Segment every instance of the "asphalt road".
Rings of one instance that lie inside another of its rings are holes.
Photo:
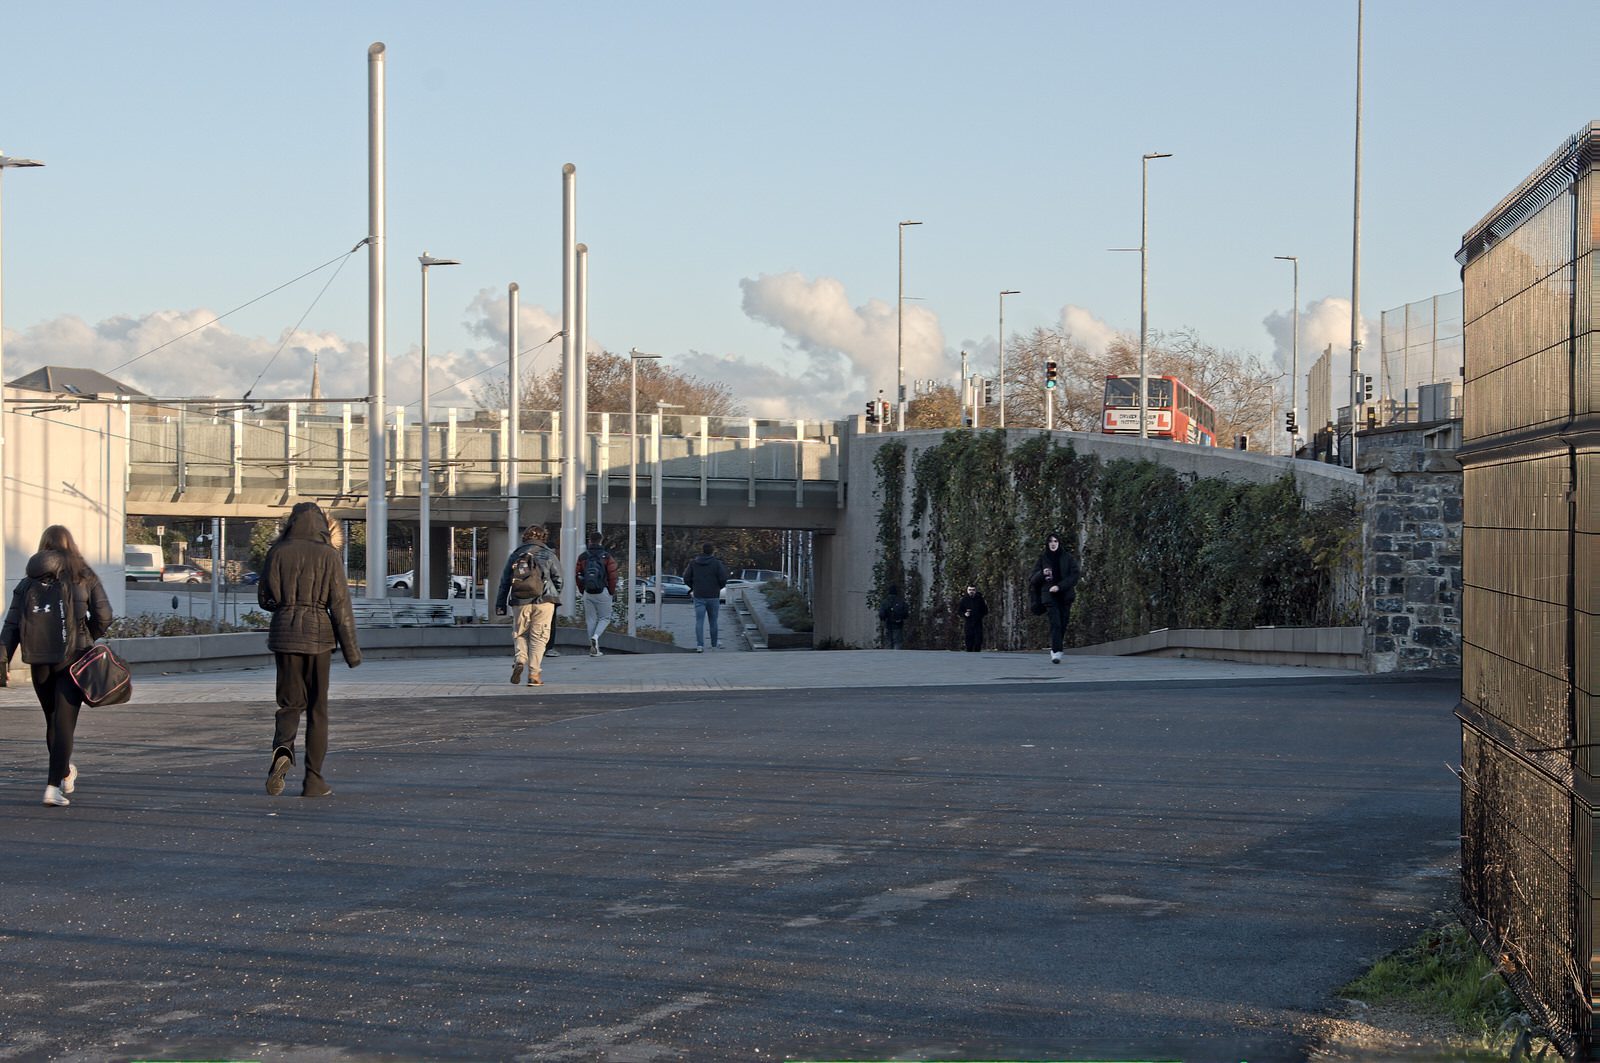
[[[271,706],[211,704],[96,711],[79,730],[79,789],[69,810],[41,807],[43,752],[38,713],[7,710],[0,739],[0,1059],[594,1059],[923,1058],[1285,1060],[1304,1056],[1306,1023],[1330,1004],[1333,992],[1450,895],[1457,842],[1455,684],[1332,682],[1294,688],[1250,683],[1150,689],[932,688],[336,702],[328,775],[337,795],[319,801],[264,796]]]

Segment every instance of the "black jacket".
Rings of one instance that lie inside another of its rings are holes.
[[[329,543],[329,527],[319,507],[312,503],[301,503],[293,509],[281,537],[268,551],[258,584],[258,603],[272,615],[267,647],[275,653],[315,655],[339,648],[350,668],[361,663],[349,593],[339,553]]]
[[[691,596],[697,598],[718,598],[729,577],[728,569],[722,561],[713,555],[703,553],[696,556],[683,571],[682,577],[689,587]]]
[[[1042,552],[1030,576],[1030,598],[1033,605],[1043,605],[1053,597],[1058,606],[1070,608],[1075,598],[1075,587],[1080,577],[1080,569],[1077,561],[1069,549],[1063,544],[1062,548],[1053,554],[1047,550]],[[1049,590],[1052,586],[1058,589],[1053,593]]]
[[[59,664],[73,661],[97,639],[104,637],[113,619],[112,609],[100,578],[90,568],[82,580],[75,582],[64,582],[63,595],[70,590],[69,641],[65,657],[61,660],[37,660],[23,645],[23,662],[29,664]],[[25,578],[18,582],[0,633],[0,641],[5,653],[4,668],[8,671],[10,661],[22,640],[21,626],[24,603],[29,588],[34,582],[49,577],[62,579],[66,558],[56,551],[40,551],[28,560]]]
[[[968,624],[981,624],[989,609],[982,594],[979,592],[972,595],[965,595],[957,602],[954,613]]]
[[[508,556],[501,575],[494,601],[496,613],[504,615],[510,606],[509,596],[512,580],[512,566],[517,557],[525,553],[533,554],[533,563],[541,569],[546,592],[539,602],[559,602],[563,585],[560,562],[556,553],[545,543],[528,542],[518,545]],[[516,604],[531,604],[523,599]]]

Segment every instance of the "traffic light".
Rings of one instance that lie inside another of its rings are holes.
[[[1371,375],[1364,375],[1363,384],[1363,393],[1364,401],[1369,402],[1373,399],[1373,379]]]
[[[877,408],[877,401],[868,401],[866,404],[866,421],[869,425],[878,423]]]
[[[880,418],[886,425],[890,419],[890,405],[887,400],[880,401]]]
[[[988,379],[982,381],[982,404],[986,406],[993,405],[995,401],[994,388],[995,381]]]
[[[1293,435],[1297,434],[1297,430],[1296,415],[1294,411],[1291,411],[1286,414],[1285,429],[1287,433]]]
[[[1058,366],[1056,360],[1049,360],[1045,363],[1046,377],[1045,385],[1046,389],[1055,389],[1058,385]]]

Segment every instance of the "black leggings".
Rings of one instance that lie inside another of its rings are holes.
[[[73,750],[75,731],[82,700],[81,692],[68,673],[69,664],[32,664],[31,678],[46,720],[46,742],[49,753],[48,786],[59,786],[68,774]]]
[[[283,747],[292,753],[301,715],[306,716],[305,753],[305,779],[308,784],[313,780],[321,781],[323,761],[328,742],[328,697],[331,655],[330,651],[312,655],[285,653],[275,653],[277,677],[276,691],[278,708],[275,721],[274,752]]]
[[[1059,600],[1055,595],[1045,594],[1045,602],[1050,631],[1051,651],[1058,653],[1063,650],[1064,637],[1073,599]]]

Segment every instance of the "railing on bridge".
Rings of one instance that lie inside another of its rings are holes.
[[[365,408],[344,404],[334,412],[307,413],[290,406],[262,412],[222,408],[212,412],[190,407],[134,406],[129,415],[129,495],[265,502],[297,497],[350,498],[366,495],[368,442]],[[840,477],[839,422],[642,414],[635,433],[629,433],[627,414],[589,414],[586,437],[587,470],[605,497],[615,491],[626,497],[630,455],[637,461],[641,491],[652,484],[658,451],[664,480],[742,481],[753,505],[757,492],[792,491],[799,500],[806,484],[836,483]],[[450,410],[428,427],[433,496],[503,496],[510,490],[510,419],[506,411]],[[525,411],[520,418],[519,462],[523,495],[560,497],[560,414],[547,411]],[[415,496],[419,488],[422,425],[407,422],[404,407],[397,407],[387,425],[388,497]]]

